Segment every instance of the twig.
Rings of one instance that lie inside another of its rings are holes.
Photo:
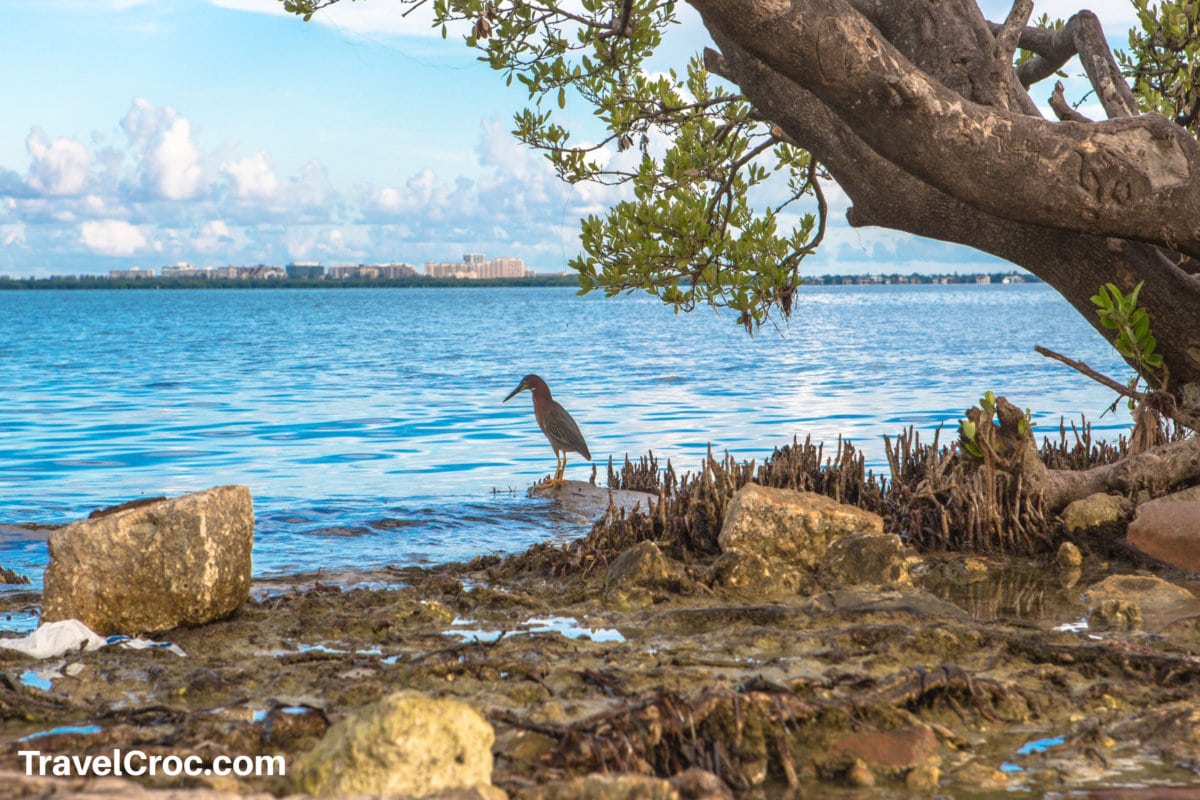
[[[1046,357],[1059,361],[1122,395],[1141,402],[1148,400],[1150,396],[1146,393],[1138,392],[1115,380],[1096,371],[1085,363],[1070,358],[1037,344],[1035,351]]]
[[[1048,103],[1061,121],[1071,121],[1089,123],[1093,121],[1070,106],[1067,102],[1064,95],[1064,87],[1061,81],[1057,81],[1053,92]]]

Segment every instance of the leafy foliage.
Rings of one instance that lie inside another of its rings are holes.
[[[993,442],[995,438],[997,409],[997,398],[994,392],[989,390],[980,398],[978,408],[979,412],[977,416],[960,419],[958,444],[964,451],[977,458],[986,460],[989,455],[994,455]],[[1018,432],[1023,436],[1028,435],[1035,426],[1032,420],[1032,411],[1027,408],[1017,423]]]
[[[1140,282],[1127,296],[1113,283],[1103,284],[1097,294],[1090,298],[1096,307],[1101,324],[1106,328],[1118,332],[1113,345],[1122,356],[1133,365],[1139,374],[1148,375],[1160,370],[1163,364],[1162,356],[1156,350],[1157,342],[1150,328],[1148,311],[1137,304],[1139,294],[1144,282]]]
[[[1115,56],[1129,79],[1142,111],[1155,111],[1171,118],[1195,135],[1200,135],[1200,4],[1195,0],[1159,0],[1153,4],[1148,0],[1133,0],[1140,27],[1129,31],[1129,52],[1118,51]]]

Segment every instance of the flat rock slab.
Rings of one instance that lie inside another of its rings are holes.
[[[100,635],[150,633],[188,625],[198,625],[229,615],[249,598],[254,521],[251,495],[245,486],[223,486],[181,497],[127,505],[98,513],[53,532],[49,540],[50,562],[44,575],[43,621],[78,619]]]
[[[531,496],[544,497],[559,501],[566,510],[590,521],[598,520],[611,506],[630,512],[637,506],[644,513],[649,511],[651,503],[658,504],[658,496],[650,493],[627,490],[613,490],[582,481],[566,481],[557,486],[549,483],[536,484],[528,490]]]

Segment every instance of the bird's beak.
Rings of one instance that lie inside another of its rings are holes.
[[[515,388],[502,402],[506,402],[516,395],[525,388],[526,388],[523,382]]]

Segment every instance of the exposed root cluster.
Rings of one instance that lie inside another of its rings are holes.
[[[1034,485],[1013,465],[964,455],[958,447],[942,445],[939,431],[929,443],[922,442],[919,433],[910,427],[894,438],[884,437],[889,475],[878,475],[866,468],[864,455],[841,437],[830,451],[810,438],[779,448],[761,464],[708,454],[699,472],[679,474],[670,461],[662,468],[653,453],[617,467],[609,461],[608,486],[657,494],[660,499],[651,513],[627,513],[615,508],[596,524],[588,537],[564,546],[544,545],[519,556],[521,568],[556,576],[585,573],[606,565],[621,552],[639,541],[653,540],[685,564],[707,559],[719,552],[717,540],[728,502],[735,492],[747,483],[819,493],[883,516],[886,528],[921,549],[1023,554],[1045,552],[1060,540],[1059,522]],[[1061,421],[1056,437],[1045,436],[1036,456],[1048,470],[1079,471],[1119,462],[1131,453],[1131,442],[1123,436],[1114,443],[1093,439],[1091,424],[1085,418],[1078,423]],[[998,426],[980,425],[981,434],[997,436]],[[1172,438],[1185,435],[1180,428]]]

